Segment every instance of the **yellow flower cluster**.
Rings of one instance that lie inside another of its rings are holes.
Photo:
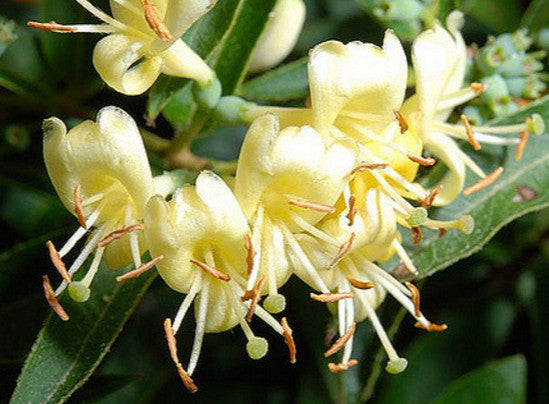
[[[443,331],[447,326],[432,323],[421,313],[419,291],[411,282],[402,283],[376,264],[396,254],[410,274],[419,274],[402,244],[399,228],[410,229],[415,243],[420,243],[422,226],[444,232],[455,228],[469,235],[473,230],[473,219],[467,216],[444,222],[428,218],[429,207],[451,203],[460,193],[471,194],[494,182],[503,170],[486,175],[451,139],[467,139],[476,149],[483,143],[524,146],[524,141],[516,137],[498,137],[493,134],[543,132],[541,119],[535,115],[522,125],[474,128],[462,115],[463,126],[445,123],[454,107],[480,94],[484,88],[479,83],[463,88],[466,50],[460,33],[462,14],[453,12],[447,22],[448,31],[439,25],[421,34],[413,44],[412,59],[417,85],[416,94],[405,101],[408,65],[402,45],[392,31],[387,31],[382,48],[367,43],[326,41],[311,50],[309,68],[311,99],[309,108],[282,108],[243,103],[238,116],[251,124],[243,144],[235,176],[223,179],[208,170],[201,173],[194,184],[181,187],[175,172],[153,178],[139,132],[133,119],[117,107],[106,107],[99,112],[96,122],[87,121],[67,132],[63,123],[54,117],[44,122],[44,157],[51,180],[63,203],[79,219],[80,227],[59,251],[48,241],[51,257],[64,280],[55,292],[45,276],[44,286],[49,303],[65,321],[69,317],[56,299],[66,287],[75,301],[88,300],[91,283],[103,257],[111,270],[133,263],[136,268],[117,278],[121,281],[136,277],[155,266],[169,287],[186,295],[174,319],[165,321],[166,336],[172,357],[185,384],[192,392],[197,390],[191,377],[197,366],[204,334],[225,331],[239,325],[247,339],[246,352],[255,360],[268,352],[268,341],[254,334],[249,323],[255,314],[284,338],[294,363],[297,351],[287,319],[279,321],[272,315],[285,311],[286,299],[278,290],[294,274],[313,288],[312,299],[334,306],[339,324],[339,337],[324,355],[329,357],[343,351],[340,359],[328,364],[331,372],[341,372],[358,363],[351,355],[356,323],[369,318],[388,354],[387,372],[400,373],[408,364],[394,349],[375,311],[389,293],[417,320],[416,326],[429,331]],[[94,8],[85,0],[76,0],[107,24],[98,26],[61,26],[51,22],[46,28],[63,32],[109,32],[97,45],[93,63],[108,84],[127,95],[145,91],[161,72],[193,78],[204,85],[215,79],[209,67],[176,38],[212,6],[210,1],[160,1],[143,14],[134,0],[110,0],[115,20]],[[197,327],[190,358],[186,371],[178,359],[175,335],[193,302]],[[438,158],[449,168],[445,177],[433,190],[425,190],[415,180],[419,165],[432,166]],[[68,270],[62,259],[92,227],[90,237]],[[78,282],[71,278],[93,252],[94,257],[86,275]],[[482,179],[463,191],[466,166]],[[141,254],[148,249],[153,260],[142,264]],[[177,64],[174,57],[193,59]]]

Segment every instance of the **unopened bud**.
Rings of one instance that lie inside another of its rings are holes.
[[[223,96],[219,101],[214,111],[214,115],[216,119],[221,123],[228,124],[234,124],[241,123],[244,121],[242,116],[245,108],[249,103],[243,99],[239,97],[235,96]]]
[[[211,110],[216,106],[220,99],[222,92],[222,87],[220,82],[217,78],[215,78],[203,86],[197,82],[194,83],[192,89],[193,96],[199,108],[206,110]]]

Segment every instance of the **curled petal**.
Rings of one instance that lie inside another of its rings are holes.
[[[173,76],[188,78],[195,80],[200,84],[205,85],[211,81],[214,77],[214,72],[190,47],[181,40],[177,40],[168,48],[158,55],[162,58],[162,73]]]

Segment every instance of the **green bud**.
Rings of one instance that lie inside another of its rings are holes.
[[[214,117],[220,122],[226,124],[235,124],[243,122],[242,115],[244,109],[249,103],[243,99],[239,97],[235,96],[223,96],[219,101],[214,111]]]
[[[506,99],[509,102],[509,93],[506,81],[499,74],[494,75],[482,78],[481,82],[487,86],[485,91],[480,95],[480,99],[488,104],[497,103],[504,103]]]
[[[498,68],[503,62],[507,60],[507,56],[503,48],[493,45],[487,45],[482,48],[479,54],[475,59],[478,69],[485,75],[492,74],[496,72]]]
[[[512,34],[512,41],[516,48],[516,49],[521,50],[527,50],[532,45],[533,41],[533,40],[528,34],[526,29],[520,29],[518,30]]]
[[[545,50],[549,50],[549,28],[543,28],[538,32],[537,37],[537,43],[539,47]]]
[[[380,19],[386,20],[410,21],[419,19],[424,11],[425,6],[417,0],[384,0],[378,1],[377,6],[372,11],[374,15]]]
[[[386,371],[391,374],[397,374],[402,372],[406,369],[408,362],[405,358],[399,358],[395,360],[391,360],[387,362]]]
[[[222,92],[222,87],[220,81],[216,78],[205,85],[201,86],[198,82],[195,82],[192,88],[193,96],[197,104],[201,109],[206,110],[211,110],[216,106],[220,99]]]
[[[422,207],[417,207],[410,213],[408,218],[407,221],[410,226],[414,227],[421,226],[425,221],[428,217],[428,213],[426,209]]]
[[[90,291],[89,287],[84,284],[84,283],[80,281],[69,283],[68,288],[69,294],[74,301],[79,302],[85,302],[89,299],[90,295]]]
[[[266,310],[274,314],[282,312],[285,309],[286,305],[286,300],[284,296],[279,294],[274,294],[276,295],[270,295],[265,298],[263,305]]]
[[[476,106],[468,105],[463,109],[463,113],[467,118],[472,125],[479,126],[483,124],[484,120],[481,113],[480,109]]]
[[[265,338],[257,337],[253,337],[247,342],[246,347],[247,352],[250,358],[256,360],[260,359],[265,356],[268,351],[268,343]]]

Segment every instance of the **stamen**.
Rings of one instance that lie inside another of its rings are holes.
[[[399,124],[401,134],[403,134],[409,129],[409,125],[408,124],[401,113],[398,109],[394,109],[393,112]]]
[[[464,196],[468,196],[479,191],[495,182],[501,175],[505,169],[503,167],[499,167],[491,173],[463,191]]]
[[[383,278],[387,284],[399,291],[406,296],[411,296],[410,291],[406,287],[387,272],[375,264],[363,257],[359,257],[361,258],[360,263],[365,266],[368,271],[377,278]],[[350,265],[357,273],[358,271],[356,266],[349,260],[346,261],[347,265]],[[389,288],[386,286],[384,287],[387,289]]]
[[[333,246],[340,247],[340,242],[336,239],[320,229],[309,223],[305,220],[299,216],[293,214],[292,220],[303,230],[309,233],[319,239]]]
[[[43,285],[45,296],[49,305],[60,318],[64,321],[68,321],[69,317],[65,311],[56,298],[48,276],[44,274],[43,279]]]
[[[374,287],[374,283],[367,281],[362,281],[352,277],[349,275],[347,275],[346,278],[352,286],[358,289],[365,290],[366,290],[370,289]]]
[[[110,233],[97,244],[101,247],[104,247],[110,244],[114,241],[120,239],[122,236],[131,232],[139,230],[139,231],[144,229],[144,226],[141,224],[133,224],[135,225],[124,226],[120,229],[114,231]]]
[[[420,322],[417,322],[413,325],[417,328],[426,330],[430,332],[441,332],[447,329],[449,327],[445,324],[440,325],[429,322],[427,326],[426,326]]]
[[[331,213],[335,212],[335,207],[323,204],[307,201],[303,200],[291,199],[287,202],[291,205],[297,206],[305,209],[309,209],[325,213]]]
[[[61,25],[52,20],[51,22],[45,23],[34,22],[32,21],[27,22],[27,26],[44,30],[46,31],[50,31],[58,33],[72,33],[77,31],[76,27]]]
[[[376,169],[380,169],[388,167],[390,165],[387,163],[368,163],[363,161],[362,163],[354,168],[353,169],[350,174],[354,174],[358,172],[363,172],[367,169],[369,170]]]
[[[221,272],[215,268],[206,264],[206,263],[200,261],[195,259],[191,259],[190,262],[204,270],[217,279],[224,280],[222,281],[227,281],[232,280],[230,276]]]
[[[395,237],[392,244],[397,254],[402,261],[404,265],[412,274],[417,275],[418,275],[418,271],[416,267],[409,256],[408,255],[406,251],[397,239]]]
[[[352,298],[355,296],[352,292],[345,292],[343,293],[326,293],[320,294],[310,293],[310,297],[314,300],[321,302],[327,303],[330,302],[335,302],[343,299]]]
[[[173,39],[173,35],[172,35],[167,27],[164,23],[160,18],[156,10],[156,4],[150,0],[141,0],[145,13],[145,19],[147,23],[153,32],[163,41],[167,42]]]
[[[415,226],[411,227],[412,240],[413,244],[418,244],[421,242],[422,238],[422,232],[420,227],[418,226]]]
[[[245,236],[245,248],[247,251],[247,256],[246,260],[247,264],[247,273],[248,277],[249,277],[252,271],[254,264],[255,251],[254,251],[251,237],[248,233]]]
[[[471,234],[474,229],[475,223],[473,217],[469,215],[465,215],[455,220],[446,221],[442,221],[427,219],[424,224],[427,227],[433,229],[449,229],[453,228],[457,229],[461,231],[467,235]]]
[[[478,151],[479,150],[481,149],[481,146],[477,140],[475,139],[473,130],[467,118],[463,113],[460,117],[460,118],[464,126],[469,143],[473,146],[474,150]]]
[[[197,365],[201,350],[205,329],[206,319],[208,308],[209,291],[210,283],[209,281],[203,282],[201,290],[197,317],[195,335],[190,359],[188,369],[188,374],[192,375]]]
[[[467,102],[475,98],[485,90],[486,86],[481,83],[473,83],[468,87],[464,88],[443,97],[437,105],[437,110],[441,110],[450,109]]]
[[[60,257],[64,257],[76,244],[87,232],[83,227],[79,226],[75,233],[70,237],[62,248],[59,252]],[[98,208],[90,215],[86,223],[88,228],[92,227],[95,222],[98,218],[100,213],[100,208]]]
[[[202,281],[202,276],[196,276],[192,284],[191,288],[189,292],[184,299],[176,315],[173,325],[173,330],[174,334],[177,332],[186,314],[198,292]]]
[[[246,316],[247,321],[250,322],[252,318],[258,303],[261,298],[261,291],[266,280],[266,275],[263,275],[259,280],[256,286],[250,291],[246,291],[241,298],[242,301],[246,301],[251,299],[251,303]]]
[[[82,202],[80,194],[81,186],[81,184],[77,184],[77,185],[74,190],[74,197],[75,213],[81,226],[82,227],[87,230],[87,226],[85,218],[83,214]]]
[[[429,157],[424,157],[416,155],[412,153],[408,153],[407,156],[410,160],[423,166],[430,166],[434,165],[437,161],[433,158]]]
[[[176,366],[183,383],[188,390],[193,393],[197,392],[199,390],[190,376],[183,368],[179,360],[177,353],[177,343],[171,323],[170,319],[166,319],[164,322],[164,326],[165,334],[171,357]]]
[[[345,256],[349,251],[351,248],[353,241],[355,237],[355,233],[353,232],[350,236],[348,240],[340,246],[338,253],[336,255],[329,264],[327,268],[327,269],[331,269],[337,265]]]
[[[416,286],[414,285],[410,282],[405,282],[406,287],[409,289],[412,295],[411,298],[414,305],[415,314],[416,318],[421,316],[420,307],[420,293]]]
[[[49,239],[46,244],[49,251],[51,261],[62,277],[67,283],[71,283],[71,276],[69,275],[65,265],[56,249],[52,242]]]
[[[430,193],[423,199],[422,198],[418,198],[418,202],[422,205],[422,207],[428,210],[432,205],[436,197],[442,189],[444,187],[441,185],[439,185],[432,189],[431,189]]]
[[[292,335],[293,332],[288,323],[286,317],[281,318],[281,324],[283,328],[283,336],[288,347],[290,358],[290,363],[294,364],[295,362],[296,364],[296,346],[294,341]]]
[[[334,343],[324,354],[325,357],[328,357],[338,352],[344,347],[347,342],[352,336],[354,333],[356,329],[356,324],[357,323],[353,322],[345,333],[344,335],[337,339]]]
[[[264,214],[264,208],[262,204],[258,208],[255,221],[254,220],[251,239],[255,254],[253,258],[252,269],[248,277],[246,285],[246,290],[252,290],[257,280],[257,279],[262,261],[263,228],[267,219]]]
[[[515,158],[516,161],[520,161],[522,158],[527,142],[529,138],[529,131],[525,130],[527,131],[522,132],[519,143],[518,142]]]
[[[349,368],[358,364],[358,361],[354,359],[350,359],[347,363],[341,363],[335,364],[337,363],[329,363],[328,366],[330,372],[335,373],[339,373],[348,370]]]
[[[116,277],[117,282],[124,282],[128,280],[136,278],[140,276],[151,269],[160,261],[165,257],[163,255],[159,255],[150,261],[139,266],[138,268]]]
[[[348,225],[353,227],[355,215],[357,214],[358,210],[356,206],[355,207],[356,201],[356,199],[354,195],[350,195],[348,203],[349,209],[349,211],[345,217],[347,218],[349,222]]]
[[[487,86],[487,85],[482,83],[476,82],[474,82],[470,84],[470,88],[472,89],[474,93],[479,95],[483,93],[486,90]]]

